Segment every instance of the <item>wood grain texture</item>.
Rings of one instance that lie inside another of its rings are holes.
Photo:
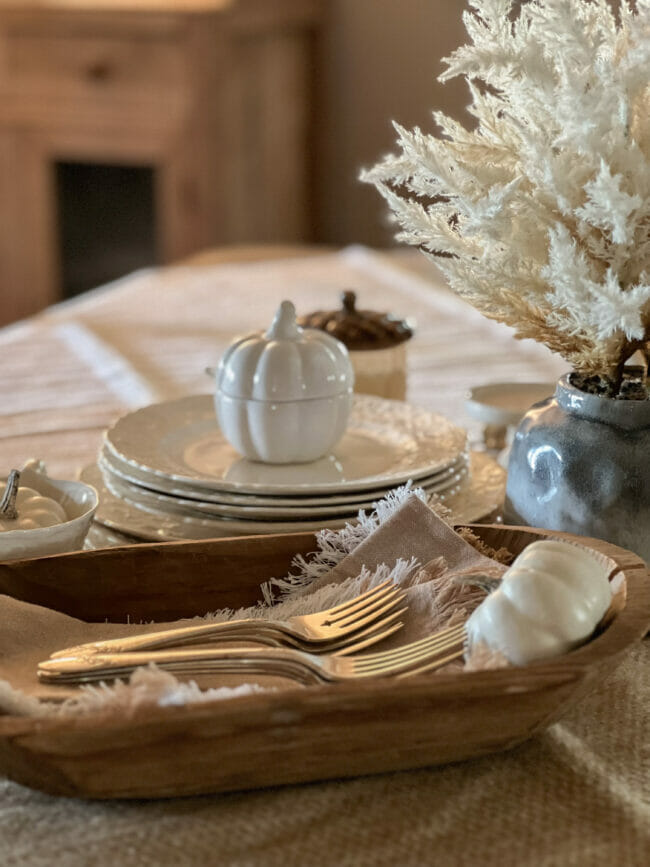
[[[600,541],[579,539],[611,559],[623,572],[627,593],[627,605],[603,633],[578,650],[557,659],[519,669],[421,676],[401,681],[385,681],[290,690],[186,707],[143,709],[126,718],[113,715],[57,721],[7,717],[0,719],[0,768],[16,781],[56,794],[100,798],[164,797],[241,789],[402,769],[460,760],[515,746],[557,718],[617,664],[624,653],[642,638],[650,621],[650,584],[645,564],[632,553]],[[98,618],[109,587],[97,597],[97,583],[130,581],[139,585],[138,603],[165,612],[159,596],[180,593],[180,578],[184,576],[185,608],[199,612],[206,603],[255,597],[256,582],[290,559],[291,553],[314,546],[310,533],[284,536],[144,546],[3,565],[0,571],[4,589],[30,594],[34,602],[49,576],[64,596],[73,591],[87,598],[73,602],[91,611],[94,599]],[[514,554],[546,532],[499,526],[475,526],[475,532],[492,547],[509,546]]]
[[[312,35],[320,23],[320,0],[234,0],[202,4],[201,10],[182,4],[133,3],[133,8],[111,10],[108,4],[0,4],[0,225],[3,229],[2,283],[0,287],[0,325],[28,315],[58,300],[61,294],[56,203],[53,190],[55,163],[61,161],[150,166],[155,176],[157,248],[162,262],[170,262],[210,245],[244,241],[303,240],[309,233],[309,189],[308,178]]]
[[[223,10],[237,0],[0,0],[0,9],[40,10],[63,9],[73,9],[77,11],[113,11],[118,8],[122,11],[175,12],[181,10],[187,14]]]
[[[135,545],[131,547],[107,549],[26,561],[0,562],[0,592],[18,599],[52,608],[80,619],[119,622],[144,620],[165,621],[200,615],[217,608],[249,606],[260,600],[259,584],[271,577],[286,575],[294,553],[307,553],[316,549],[315,537],[311,532],[274,536],[255,536],[210,542],[188,542]]]

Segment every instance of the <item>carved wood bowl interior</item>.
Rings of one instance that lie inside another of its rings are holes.
[[[625,604],[606,629],[584,646],[559,658],[525,667],[466,673],[432,674],[405,679],[291,689],[180,707],[143,708],[126,717],[113,712],[72,719],[41,719],[0,716],[0,770],[18,782],[54,794],[95,798],[167,797],[311,781],[447,763],[514,747],[557,719],[616,666],[627,650],[642,639],[650,623],[650,583],[645,565],[637,556],[605,542],[579,539],[613,560],[625,584]],[[237,607],[256,602],[261,580],[285,573],[294,554],[315,550],[314,535],[303,533],[183,543],[149,544],[0,564],[0,592],[90,621],[137,619],[166,621],[228,606]],[[548,532],[526,528],[478,525],[473,530],[493,548],[507,547],[515,555]]]

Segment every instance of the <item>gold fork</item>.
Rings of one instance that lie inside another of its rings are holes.
[[[122,638],[94,642],[57,651],[50,658],[68,657],[72,655],[95,653],[124,653],[203,643],[216,640],[257,643],[277,647],[287,646],[312,652],[345,652],[348,645],[353,641],[357,651],[378,641],[377,634],[392,624],[396,624],[407,609],[403,604],[406,597],[401,589],[387,580],[368,591],[346,602],[314,614],[291,617],[285,620],[245,619],[214,623],[205,623]],[[358,643],[360,638],[367,639],[363,646]]]
[[[50,683],[71,684],[85,683],[127,677],[135,668],[153,663],[169,672],[191,675],[235,673],[240,674],[263,674],[286,677],[305,684],[353,680],[365,678],[424,673],[445,664],[464,653],[465,628],[463,624],[446,629],[420,640],[392,650],[361,655],[354,657],[335,655],[317,655],[291,648],[193,648],[110,654],[94,652],[83,655],[52,658],[38,665],[39,680]],[[393,630],[389,626],[386,635]]]

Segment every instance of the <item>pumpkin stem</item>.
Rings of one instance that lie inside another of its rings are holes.
[[[270,326],[265,335],[267,339],[273,340],[298,339],[302,331],[296,323],[296,313],[294,305],[291,301],[285,300],[280,305]]]
[[[341,295],[342,308],[347,315],[352,315],[357,313],[356,306],[356,293],[351,290],[344,290]]]
[[[20,474],[19,470],[14,469],[10,472],[4,492],[0,501],[0,518],[11,520],[17,519],[18,515],[16,508],[16,500],[19,486]]]

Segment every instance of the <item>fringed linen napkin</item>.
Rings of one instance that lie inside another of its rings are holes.
[[[318,550],[308,558],[296,557],[290,575],[272,580],[262,587],[265,602],[253,608],[209,613],[203,619],[215,621],[246,617],[281,619],[322,610],[353,597],[388,578],[405,589],[409,606],[404,628],[381,644],[381,649],[398,646],[427,635],[449,623],[465,618],[484,597],[483,582],[499,578],[505,567],[477,550],[449,527],[425,502],[424,493],[404,487],[376,505],[376,511],[369,515],[361,513],[358,522],[339,531],[321,531],[318,535]],[[149,625],[101,623],[87,623],[54,611],[0,595],[0,712],[33,716],[72,715],[111,710],[128,711],[143,704],[170,705],[233,697],[262,689],[298,688],[287,680],[266,678],[245,685],[223,676],[186,683],[153,667],[136,670],[129,682],[97,687],[69,688],[39,684],[36,675],[37,664],[55,650],[82,643],[182,625],[192,621]]]

